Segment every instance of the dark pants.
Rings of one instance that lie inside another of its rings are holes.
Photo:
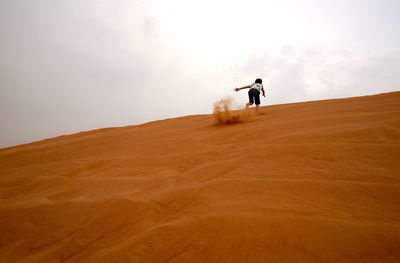
[[[249,101],[251,104],[255,103],[257,105],[261,104],[260,103],[260,91],[256,89],[252,89],[254,88],[250,89],[248,93],[249,97]]]

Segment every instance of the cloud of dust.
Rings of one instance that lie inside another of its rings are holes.
[[[234,110],[232,105],[233,103],[233,99],[229,97],[220,100],[215,103],[214,104],[213,114],[214,118],[215,124],[231,124],[243,122],[248,121],[251,117],[251,115],[248,109],[244,108],[236,110]]]

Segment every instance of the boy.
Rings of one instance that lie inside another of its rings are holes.
[[[265,92],[262,83],[262,79],[259,78],[254,81],[256,82],[251,85],[233,89],[236,91],[236,92],[242,89],[246,89],[248,88],[250,89],[248,93],[249,97],[249,103],[246,104],[246,109],[248,109],[250,105],[256,104],[256,111],[257,115],[259,113],[260,95],[260,91],[262,91],[262,94],[265,98]]]

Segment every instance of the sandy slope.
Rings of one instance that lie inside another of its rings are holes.
[[[193,116],[159,121],[137,126],[96,130],[0,150],[0,262],[400,262],[400,92],[372,96],[272,106],[262,108],[265,114],[254,118],[247,122],[231,125],[213,125],[211,115]]]

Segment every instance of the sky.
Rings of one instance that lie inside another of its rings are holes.
[[[0,0],[0,147],[6,147],[71,133],[100,128],[134,125],[156,120],[188,115],[211,113],[213,104],[220,99],[229,96],[240,106],[247,101],[246,91],[233,92],[234,88],[252,84],[256,78],[262,78],[267,97],[261,100],[262,106],[314,100],[360,96],[400,90],[400,1],[396,0],[291,0],[272,1],[268,0],[204,0],[200,1],[184,0],[84,0]]]

